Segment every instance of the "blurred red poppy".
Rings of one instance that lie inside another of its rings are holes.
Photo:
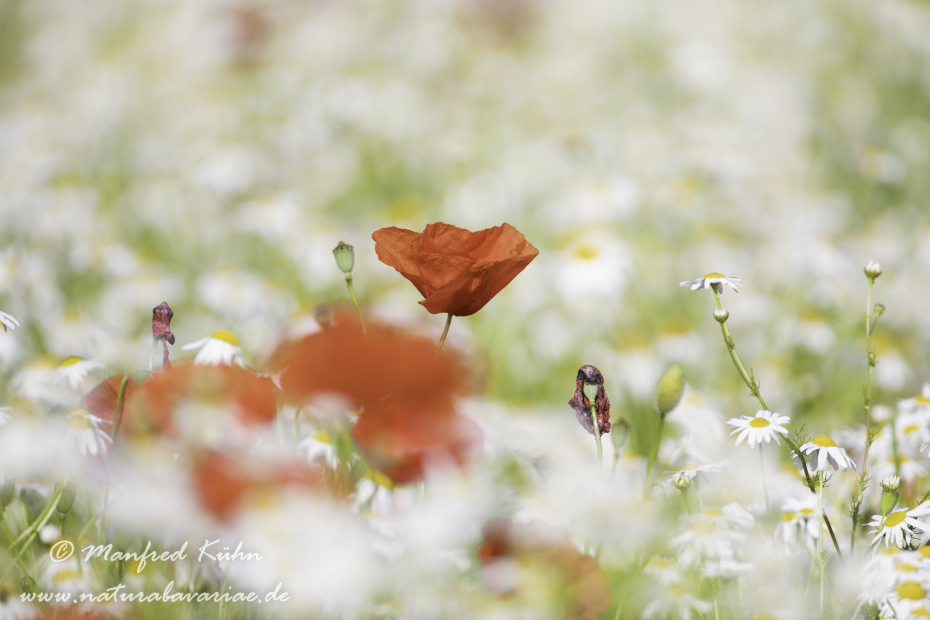
[[[126,375],[114,375],[106,379],[91,390],[85,395],[83,408],[93,415],[109,422],[113,421],[120,390]],[[123,394],[120,404],[120,412],[118,418],[118,439],[126,436],[127,430],[132,424],[124,419],[126,404],[139,388],[136,382],[129,376],[123,389]]]
[[[517,276],[540,252],[515,228],[506,222],[500,226],[474,232],[444,223],[428,224],[422,233],[393,227],[380,229],[372,234],[378,259],[392,267],[411,282],[425,298],[421,303],[432,315],[446,313],[458,316],[466,316],[476,313]]]
[[[430,408],[412,400],[389,398],[369,404],[352,429],[352,434],[371,466],[398,483],[410,483],[423,480],[431,468],[461,467],[473,462],[482,452],[483,432],[470,418],[456,414],[452,408]]]
[[[464,384],[461,366],[455,356],[447,354],[438,359],[432,342],[391,327],[375,324],[369,325],[367,334],[363,332],[356,318],[342,315],[336,318],[332,327],[310,335],[298,342],[283,344],[273,358],[272,366],[279,370],[282,389],[290,397],[303,398],[326,393],[339,393],[360,405],[388,396],[415,398],[424,405],[447,405]]]
[[[173,433],[176,429],[175,413],[178,408],[191,401],[232,406],[239,421],[246,425],[258,425],[268,423],[274,419],[277,407],[277,399],[274,386],[269,379],[258,376],[247,370],[236,366],[199,366],[185,363],[156,374],[130,397],[126,411],[127,419],[134,419],[134,425],[139,421],[147,420],[162,432]]]
[[[594,557],[582,554],[563,530],[540,522],[514,523],[508,517],[490,520],[482,529],[483,539],[477,549],[485,584],[496,594],[503,597],[520,595],[522,582],[520,571],[534,568],[554,580],[552,586],[561,589],[567,601],[566,618],[594,619],[607,609],[610,599],[610,590],[606,576]],[[534,578],[528,583],[539,584]],[[536,592],[530,591],[528,595],[532,596]]]

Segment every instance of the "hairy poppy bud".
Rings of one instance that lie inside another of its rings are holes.
[[[333,252],[337,265],[344,274],[350,275],[354,267],[354,247],[345,243],[340,241],[336,248],[333,251]]]
[[[580,368],[576,377],[576,391],[568,403],[575,411],[577,420],[589,433],[594,434],[594,427],[591,416],[591,403],[595,404],[595,410],[600,434],[609,433],[611,428],[609,415],[610,403],[605,391],[603,376],[595,366],[587,365]]]
[[[658,409],[661,416],[664,417],[678,405],[682,397],[684,389],[684,374],[681,365],[676,363],[670,366],[663,374],[658,381],[656,391],[656,400]]]

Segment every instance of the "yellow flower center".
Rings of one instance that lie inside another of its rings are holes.
[[[923,395],[915,397],[915,401],[917,404],[926,405],[930,405],[930,397],[924,396]]]
[[[811,509],[805,508],[798,511],[798,512],[806,517],[808,517],[813,514],[813,510]]]
[[[697,468],[701,466],[694,464],[690,464],[684,467],[683,467],[681,471],[689,471],[697,469]]]
[[[903,433],[905,434],[909,434],[915,432],[919,430],[919,426],[917,424],[914,424],[907,426],[903,429]]]
[[[322,443],[331,444],[331,440],[327,432],[319,432],[313,435],[313,439]]]
[[[394,482],[384,474],[379,471],[375,470],[369,470],[369,473],[365,475],[372,480],[377,484],[388,489],[393,489],[394,485]]]
[[[88,417],[87,410],[79,409],[69,413],[70,419],[70,426],[73,428],[88,428],[92,427],[92,423]]]
[[[767,419],[759,417],[761,418],[756,418],[752,420],[749,424],[750,427],[757,428],[763,428],[769,426],[771,423]]]
[[[66,581],[79,579],[80,575],[77,571],[68,569],[57,572],[52,580],[56,583],[60,583]]]
[[[654,566],[652,567],[663,569],[672,566],[672,563],[664,558],[654,557],[649,560],[649,565]]]
[[[210,337],[230,344],[234,346],[238,346],[239,344],[238,338],[232,333],[226,330],[219,330],[214,332]]]
[[[709,508],[711,509],[707,509],[704,513],[706,516],[713,517],[719,517],[724,515],[724,514],[721,510],[714,508]]]
[[[686,594],[686,590],[680,586],[673,586],[666,589],[667,593],[672,596],[676,597],[680,597]]]
[[[782,523],[783,522],[789,522],[795,519],[795,513],[793,512],[784,512],[781,518]]]
[[[64,367],[71,366],[83,361],[83,358],[76,356],[69,356],[62,361],[61,366]]]
[[[827,436],[822,435],[812,438],[811,442],[819,446],[824,447],[836,447],[836,443],[832,439]]]
[[[900,572],[916,572],[917,568],[911,565],[902,563],[895,563],[895,569]]]
[[[885,527],[893,527],[903,522],[907,513],[903,511],[897,511],[899,512],[894,512],[888,515],[885,521]]]
[[[590,244],[584,244],[577,247],[574,252],[575,257],[582,260],[592,260],[597,257],[599,253],[597,248]]]
[[[690,529],[694,532],[698,534],[708,534],[713,533],[716,529],[716,524],[712,521],[706,520],[698,521],[691,525]]]
[[[925,558],[930,558],[930,546],[922,546],[924,547],[920,547],[917,551]]]
[[[917,608],[910,612],[911,617],[930,617],[930,613],[927,609],[921,608]]]
[[[912,582],[907,582],[900,584],[896,587],[896,591],[899,597],[903,599],[914,600],[918,600],[922,599],[926,596],[926,592],[918,583]]]
[[[721,278],[725,277],[724,274],[715,272],[711,272],[703,276],[702,279],[706,280],[708,279],[717,278]]]
[[[881,552],[882,555],[892,555],[896,554],[900,552],[900,550],[894,547],[889,547]]]

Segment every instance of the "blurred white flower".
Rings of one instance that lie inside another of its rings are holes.
[[[84,410],[80,409],[73,411],[69,414],[70,421],[69,428],[65,436],[65,442],[77,450],[82,456],[91,455],[107,455],[107,445],[111,440],[108,434],[97,427],[103,421]]]
[[[330,468],[337,468],[339,461],[329,436],[326,432],[318,432],[313,435],[304,439],[297,444],[297,449],[305,454],[308,462],[320,461]]]
[[[682,481],[693,481],[698,474],[707,473],[719,473],[728,461],[722,461],[722,462],[703,465],[694,464],[690,464],[677,471],[666,471],[665,474],[670,474],[665,483],[667,485],[674,485],[678,486]]]
[[[719,294],[723,294],[723,285],[731,287],[734,291],[738,292],[737,287],[741,287],[741,279],[735,278],[732,274],[729,276],[715,272],[711,272],[699,278],[687,281],[681,282],[679,286],[690,286],[690,290],[708,289],[715,286]]]
[[[780,442],[778,433],[787,436],[788,432],[784,427],[791,419],[787,416],[765,410],[758,410],[754,418],[745,415],[727,421],[728,425],[734,427],[731,435],[738,433],[735,445],[739,445],[746,438],[749,447],[753,448],[764,441],[768,444],[773,438],[777,446]]]
[[[819,500],[816,494],[808,494],[800,499],[788,496],[782,504],[782,513],[780,522],[775,531],[775,539],[780,540],[785,544],[792,544],[798,541],[799,536],[809,549],[813,548],[812,542],[817,540],[819,536],[819,525],[820,517]]]
[[[244,367],[244,362],[238,339],[234,334],[226,330],[217,330],[210,336],[182,346],[182,351],[200,350],[195,357],[194,364],[199,365],[230,365],[234,363]]]
[[[681,583],[681,576],[679,571],[674,562],[665,558],[658,556],[652,556],[647,563],[643,570],[644,574],[648,575],[654,579],[660,584],[666,586],[676,585]]]
[[[671,539],[670,543],[672,547],[679,551],[679,564],[688,567],[697,565],[704,559],[731,559],[733,555],[733,543],[744,540],[745,536],[741,533],[731,530],[725,520],[709,518],[701,514],[683,516],[680,521],[679,534]]]
[[[21,324],[15,318],[8,314],[4,312],[0,311],[0,324],[3,328],[5,332],[10,329],[15,331]]]
[[[50,523],[41,528],[39,532],[39,540],[45,544],[50,544],[60,538],[61,532],[58,527]]]
[[[909,544],[912,538],[917,535],[916,529],[925,532],[930,531],[930,526],[918,520],[918,518],[930,514],[930,500],[910,510],[902,509],[896,509],[883,518],[881,514],[875,515],[869,525],[874,528],[872,531],[877,533],[871,544],[876,544],[881,539],[887,547],[893,542],[897,547],[902,548]]]
[[[856,470],[856,465],[847,455],[845,450],[836,446],[835,442],[829,437],[822,435],[813,438],[810,442],[804,444],[799,448],[809,459],[809,470],[812,475],[822,470],[828,462],[835,470],[846,470],[850,467]],[[800,471],[802,465],[796,455],[793,460]]]
[[[56,373],[57,377],[68,384],[73,390],[77,390],[90,372],[104,367],[103,363],[93,360],[86,360],[77,356],[69,356],[62,361]]]
[[[898,401],[897,406],[900,413],[920,413],[930,418],[930,383],[924,383],[920,395],[910,398]]]
[[[691,620],[694,611],[701,617],[712,609],[712,603],[692,596],[681,586],[672,586],[663,590],[661,594],[656,597],[643,609],[642,617],[646,619],[656,617],[668,617],[673,616],[682,620]]]
[[[11,418],[10,412],[10,407],[0,407],[0,427],[4,426]]]
[[[749,563],[743,563],[732,560],[722,560],[718,561],[709,561],[704,563],[701,568],[702,575],[706,578],[729,579],[739,578],[748,574],[753,570],[753,564]]]

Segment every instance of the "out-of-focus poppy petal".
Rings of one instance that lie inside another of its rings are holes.
[[[297,343],[282,345],[271,364],[281,371],[281,387],[289,396],[301,398],[327,393],[339,393],[360,404],[390,396],[413,398],[424,404],[445,406],[461,388],[463,372],[455,355],[436,356],[434,342],[386,326],[370,325],[367,334],[363,333],[357,320],[337,320],[333,327],[310,335]]]
[[[467,316],[477,312],[518,275],[539,253],[516,228],[506,223],[500,226],[473,232],[444,223],[428,224],[422,233],[391,227],[378,230],[372,236],[376,244],[376,253],[381,261],[394,268],[412,283],[425,298],[421,303],[431,314],[450,313],[457,316]]]
[[[146,416],[156,428],[164,432],[176,431],[175,411],[181,406],[191,401],[226,404],[234,407],[239,420],[245,424],[264,424],[273,420],[276,414],[277,400],[274,387],[270,380],[235,366],[198,366],[186,363],[156,374],[134,393],[128,404],[127,411],[130,416]]]
[[[194,468],[192,479],[193,486],[197,497],[204,508],[219,519],[226,519],[234,513],[240,504],[249,486],[250,482],[236,460],[216,452],[210,452],[199,459]]]
[[[106,379],[91,390],[85,395],[83,408],[93,415],[101,419],[112,422],[116,408],[120,388],[126,375],[114,375]],[[123,395],[120,405],[118,439],[126,436],[127,430],[132,427],[132,422],[126,420],[124,416],[127,402],[137,392],[138,386],[133,379],[129,377],[123,390]]]
[[[480,453],[484,434],[473,421],[452,411],[425,409],[418,403],[401,399],[386,399],[368,405],[352,430],[353,436],[372,467],[399,483],[409,483],[423,480],[431,467],[457,466],[461,467],[473,461]]]

